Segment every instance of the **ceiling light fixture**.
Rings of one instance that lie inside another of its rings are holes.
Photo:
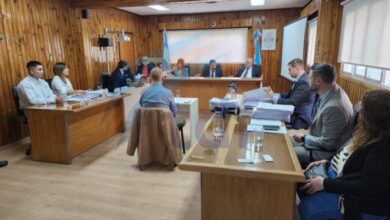
[[[165,7],[161,5],[149,5],[148,7],[158,11],[167,11],[171,9]]]
[[[250,0],[251,7],[252,6],[260,6],[265,5],[265,0]]]

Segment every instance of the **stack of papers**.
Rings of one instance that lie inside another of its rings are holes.
[[[266,133],[285,134],[287,134],[287,130],[285,126],[282,126],[282,124],[280,120],[270,120],[256,119],[252,119],[250,123],[247,127],[247,130],[250,131],[255,131],[262,132],[262,130]]]
[[[283,105],[261,102],[256,106],[256,110],[254,112],[252,117],[256,119],[262,119],[277,120],[281,120],[286,122],[290,122],[290,116],[293,112],[294,110],[294,106],[292,105]]]
[[[241,100],[239,99],[225,99],[217,98],[213,98],[209,100],[209,105],[210,109],[214,109],[216,107],[235,107],[240,106]]]
[[[66,97],[64,101],[73,102],[77,102],[91,100],[99,97],[103,95],[102,94],[100,91],[86,91],[85,93],[81,94],[76,94]]]
[[[269,89],[268,87],[262,87],[262,88],[251,90],[243,93],[244,99],[244,103],[247,102],[272,102],[272,98],[268,97],[267,94],[267,93]]]

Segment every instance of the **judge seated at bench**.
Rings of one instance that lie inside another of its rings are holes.
[[[254,65],[253,60],[252,58],[247,58],[245,63],[243,67],[239,69],[236,75],[236,77],[247,78],[258,78],[261,76],[261,72],[260,67],[259,67],[256,65]]]
[[[216,60],[212,59],[211,61],[210,59],[209,65],[207,65],[204,67],[202,76],[205,77],[215,78],[216,77],[222,77],[223,75],[222,70],[220,65],[217,65],[217,64]]]
[[[176,115],[177,109],[172,91],[168,89],[165,88],[162,84],[163,72],[160,68],[156,67],[154,68],[153,68],[150,75],[151,81],[151,83],[149,87],[145,90],[141,96],[140,103],[141,107],[152,107],[165,108],[170,109],[174,116]]]
[[[28,75],[18,84],[17,89],[18,94],[19,98],[20,108],[23,109],[30,106],[37,105],[43,105],[53,103],[55,103],[56,96],[50,88],[48,83],[42,79],[44,73],[44,69],[42,63],[35,61],[31,61],[27,63]]]

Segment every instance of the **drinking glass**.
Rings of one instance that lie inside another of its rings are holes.
[[[217,112],[213,120],[213,136],[217,138],[222,137],[224,134],[224,121],[220,112]]]

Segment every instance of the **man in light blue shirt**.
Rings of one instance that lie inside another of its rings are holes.
[[[163,72],[160,68],[156,67],[151,70],[150,77],[152,82],[150,86],[144,91],[141,97],[140,102],[141,107],[159,107],[166,108],[170,109],[174,116],[176,116],[177,108],[175,103],[173,94],[170,90],[165,88],[162,84],[162,80]]]

